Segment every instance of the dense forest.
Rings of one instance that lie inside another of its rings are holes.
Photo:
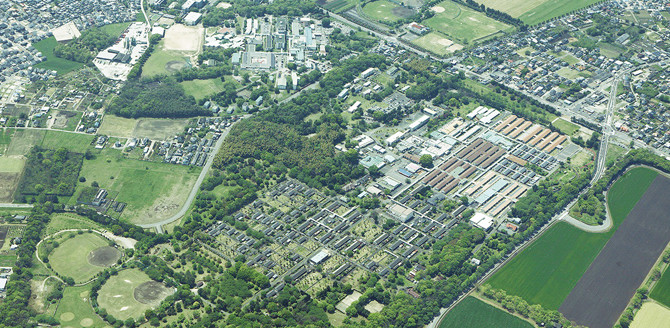
[[[16,194],[15,199],[20,202],[25,202],[29,197],[32,201],[36,196],[46,199],[47,195],[70,196],[74,193],[77,178],[83,162],[83,155],[70,152],[66,148],[61,148],[57,150],[47,150],[36,146],[33,147],[28,155],[24,173],[19,183]]]
[[[217,155],[215,165],[219,168],[250,158],[260,160],[263,156],[272,158],[290,169],[289,175],[317,188],[327,187],[334,190],[338,190],[351,179],[363,176],[366,170],[358,164],[358,153],[354,151],[336,154],[333,146],[344,140],[346,124],[339,114],[333,113],[330,107],[331,101],[342,89],[344,85],[368,67],[378,67],[384,64],[384,57],[377,55],[366,55],[346,61],[326,74],[320,82],[321,89],[305,92],[291,102],[270,108],[249,119],[236,124],[231,130],[228,139]],[[317,120],[304,121],[308,115],[322,111],[327,113]]]
[[[98,28],[91,28],[84,31],[81,36],[67,43],[58,44],[53,51],[55,56],[74,61],[84,63],[90,62],[96,55],[100,51],[114,44],[117,37],[110,35]]]
[[[108,112],[120,116],[128,118],[150,117],[161,118],[179,118],[211,115],[211,112],[197,105],[193,97],[184,93],[183,87],[170,77],[159,76],[154,78],[129,81],[123,87],[118,97],[114,98],[108,108]]]

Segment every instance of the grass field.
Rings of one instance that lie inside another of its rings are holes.
[[[459,5],[451,1],[447,1],[439,3],[433,10],[437,9],[433,17],[423,21],[423,24],[437,31],[441,32],[454,38],[454,41],[460,43],[468,43],[501,31],[511,30],[510,26],[504,23],[500,22],[488,17],[482,13],[461,5]]]
[[[470,296],[462,301],[449,312],[444,318],[439,327],[440,328],[478,328],[482,327],[493,328],[533,328],[532,324],[492,306],[474,297]]]
[[[80,68],[84,66],[84,64],[56,57],[53,53],[53,51],[57,44],[57,42],[54,37],[49,37],[32,45],[45,56],[46,56],[47,60],[37,64],[33,67],[40,68],[51,70],[55,70],[60,75],[65,74],[72,71]]]
[[[147,137],[151,139],[164,139],[175,136],[183,131],[188,122],[188,119],[157,119],[151,118],[135,119],[131,119],[120,117],[113,115],[105,115],[103,122],[98,132],[99,134],[103,134],[111,136],[128,138],[133,137],[140,138]]]
[[[552,125],[558,129],[564,134],[571,136],[577,131],[579,130],[579,126],[571,122],[565,120],[561,118],[560,118],[551,123],[553,124]]]
[[[666,306],[666,307],[670,307],[670,270],[666,269],[661,278],[654,286],[650,294],[651,298]]]
[[[46,228],[45,234],[50,235],[59,231],[70,229],[99,229],[101,225],[84,217],[71,213],[59,213],[51,216],[51,218]]]
[[[6,155],[24,155],[28,154],[29,150],[35,145],[41,144],[44,137],[45,131],[43,130],[28,130],[20,129],[15,131],[7,150]]]
[[[463,48],[461,45],[457,44],[441,35],[440,33],[435,32],[431,32],[423,36],[412,41],[415,44],[438,55],[446,55]]]
[[[87,281],[94,277],[98,272],[102,271],[105,267],[95,266],[89,263],[87,258],[90,252],[98,248],[108,246],[109,242],[97,234],[93,233],[76,234],[74,238],[68,239],[60,244],[49,256],[49,262],[54,270],[64,277],[72,277],[77,283]]]
[[[541,4],[529,10],[519,17],[523,22],[529,25],[534,25],[563,15],[589,6],[598,2],[600,0],[544,0]],[[518,2],[523,0],[514,0]],[[503,3],[507,1],[499,1]]]
[[[101,126],[98,131],[99,134],[120,137],[131,137],[136,125],[138,120],[134,119],[120,117],[115,115],[108,114],[104,116]]]
[[[666,328],[670,327],[670,309],[662,306],[654,302],[645,302],[635,316],[634,320],[630,326],[632,328]]]
[[[55,318],[60,321],[63,327],[84,328],[92,327],[97,328],[108,327],[108,325],[96,314],[91,305],[89,297],[90,291],[90,285],[86,286],[78,287],[66,287],[63,292],[63,297],[59,304],[55,314]]]
[[[106,283],[102,287],[99,292],[98,300],[99,306],[118,319],[123,320],[130,318],[138,318],[144,315],[145,311],[156,307],[162,299],[156,301],[148,304],[139,302],[135,297],[135,289],[142,284],[151,280],[146,274],[137,269],[129,269],[121,271],[117,275],[110,277]]]
[[[166,67],[168,63],[172,62],[176,62],[183,63],[184,66],[190,66],[186,59],[183,55],[178,52],[174,51],[169,51],[164,49],[164,40],[161,40],[157,46],[155,51],[151,55],[147,61],[144,65],[142,69],[142,77],[149,77],[161,74],[169,74],[170,72]]]
[[[47,130],[41,144],[41,147],[49,149],[56,149],[64,147],[73,152],[83,153],[90,148],[95,136],[86,134],[80,134],[50,130]]]
[[[184,203],[201,169],[199,168],[129,159],[124,158],[119,151],[110,149],[102,150],[93,160],[85,160],[80,173],[87,181],[83,183],[77,183],[76,197],[85,186],[90,186],[93,181],[97,181],[101,187],[118,193],[117,201],[127,203],[127,207],[122,214],[122,218],[135,224],[156,222],[175,214]]]
[[[6,153],[13,136],[15,129],[12,129],[4,128],[0,130],[0,155],[2,155]]]
[[[183,86],[186,93],[193,96],[197,100],[203,99],[209,96],[223,91],[223,82],[218,78],[213,78],[213,79],[185,81],[180,83]]]
[[[598,47],[600,48],[601,54],[609,58],[615,59],[619,57],[620,55],[626,51],[626,50],[618,46],[608,43],[598,43]]]
[[[122,22],[124,23],[120,23],[110,24],[100,27],[100,29],[108,34],[116,37],[120,36],[122,32],[124,32],[127,27],[130,26],[131,22]]]
[[[520,296],[532,304],[539,304],[548,309],[556,310],[560,305],[625,218],[639,200],[658,173],[652,170],[644,168],[635,168],[628,172],[613,185],[607,196],[610,212],[613,218],[613,228],[608,232],[600,234],[587,233],[563,222],[558,223],[495,274],[488,282],[494,288],[507,290],[508,294]]]
[[[363,12],[368,16],[374,19],[381,21],[390,22],[394,22],[403,18],[398,16],[393,13],[393,9],[398,8],[399,5],[386,0],[382,0],[378,1],[371,2],[367,4],[363,8]]]
[[[21,172],[26,161],[19,157],[11,156],[0,156],[0,172],[4,172],[15,173]]]

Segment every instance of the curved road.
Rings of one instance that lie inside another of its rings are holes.
[[[223,142],[233,125],[231,125],[222,132],[214,148],[210,153],[206,162],[201,171],[199,176],[186,201],[179,212],[168,218],[158,222],[147,224],[138,224],[138,226],[146,229],[155,228],[158,233],[162,233],[162,226],[178,220],[184,216],[193,202],[199,190],[201,185],[210,169],[213,163],[215,157],[223,143]],[[246,116],[237,121],[238,122],[246,117]]]

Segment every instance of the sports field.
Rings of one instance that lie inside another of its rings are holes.
[[[650,294],[650,298],[651,298],[666,306],[670,308],[670,270],[666,269],[661,278],[654,286]]]
[[[482,301],[474,297],[470,296],[462,301],[451,310],[444,318],[439,327],[440,328],[478,328],[482,327],[493,328],[531,328],[534,326],[528,322],[509,314]]]
[[[143,272],[137,269],[129,269],[118,272],[118,275],[111,276],[101,288],[99,292],[98,299],[99,306],[118,319],[123,320],[130,318],[139,318],[143,316],[146,310],[155,308],[166,297],[171,294],[172,290],[166,288],[163,284],[153,281]]]
[[[87,181],[83,183],[78,181],[76,195],[86,186],[90,186],[93,181],[99,182],[100,187],[119,193],[115,201],[127,203],[127,207],[122,214],[121,218],[135,224],[158,222],[176,213],[185,201],[200,172],[200,168],[136,160],[124,158],[120,151],[111,149],[103,149],[94,159],[85,160],[80,173]]]
[[[500,31],[506,31],[511,30],[510,26],[504,23],[500,22],[488,17],[484,14],[462,5],[459,5],[451,1],[444,1],[430,9],[435,12],[433,17],[423,21],[422,23],[436,31],[438,31],[453,38],[455,42],[462,43],[468,43],[496,33]]]
[[[90,303],[90,285],[79,287],[66,287],[63,291],[63,297],[59,303],[54,317],[61,322],[62,327],[83,328],[91,327],[96,328],[109,327],[94,311]]]
[[[548,309],[557,310],[606,243],[636,204],[657,175],[655,171],[644,168],[636,168],[631,170],[613,184],[607,196],[609,209],[613,217],[613,228],[609,232],[598,234],[588,233],[578,229],[566,223],[560,222],[550,229],[520,254],[515,257],[492,277],[487,281],[493,288],[506,290],[508,294],[520,296],[531,304],[539,304]]]
[[[636,314],[634,319],[630,327],[633,328],[666,328],[670,327],[670,309],[669,309],[658,304],[656,302],[650,301],[643,304],[641,308]]]
[[[435,32],[431,32],[411,42],[427,50],[439,55],[446,55],[454,52],[463,48],[463,46],[455,43],[439,33]]]
[[[57,44],[57,42],[54,37],[50,37],[33,44],[36,49],[44,55],[48,59],[45,61],[34,65],[34,67],[39,68],[50,70],[55,70],[60,75],[65,74],[72,71],[80,68],[84,66],[82,63],[71,61],[57,57],[52,53]]]
[[[184,81],[180,83],[184,88],[185,93],[193,96],[197,100],[203,99],[207,97],[220,92],[223,91],[223,83],[220,78],[215,78],[211,79],[199,80]]]
[[[49,262],[54,270],[62,276],[67,277],[72,277],[77,283],[88,281],[105,268],[116,263],[115,257],[117,260],[121,254],[117,251],[108,249],[109,243],[107,240],[95,233],[84,233],[82,234],[76,234],[75,237],[68,239],[60,244],[49,256]],[[103,255],[109,261],[98,261],[96,255]]]
[[[371,18],[379,21],[388,22],[394,22],[412,15],[414,11],[404,7],[392,2],[383,0],[367,3],[363,9],[363,13]]]
[[[155,50],[151,55],[142,68],[142,77],[149,77],[161,74],[169,74],[186,67],[190,67],[191,65],[187,57],[186,57],[181,53],[177,51],[166,50],[164,47],[164,40],[161,40],[156,46]]]

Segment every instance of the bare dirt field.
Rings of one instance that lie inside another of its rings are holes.
[[[165,31],[165,38],[164,49],[169,50],[195,52],[199,51],[202,47],[204,34],[204,28],[200,27],[191,27],[180,24],[176,24]]]
[[[107,246],[93,250],[89,253],[88,258],[89,263],[96,266],[105,267],[109,267],[113,265],[120,259],[121,255],[120,251],[113,247]]]
[[[593,328],[608,328],[612,327],[670,240],[670,226],[667,215],[670,211],[670,178],[658,175],[591,265],[564,301],[559,309],[569,320]]]
[[[134,298],[139,302],[145,304],[151,304],[168,296],[169,296],[170,292],[162,283],[151,280],[143,283],[136,287],[134,291]]]
[[[19,181],[20,173],[0,172],[0,203],[11,203],[13,200],[13,195],[15,191]]]

